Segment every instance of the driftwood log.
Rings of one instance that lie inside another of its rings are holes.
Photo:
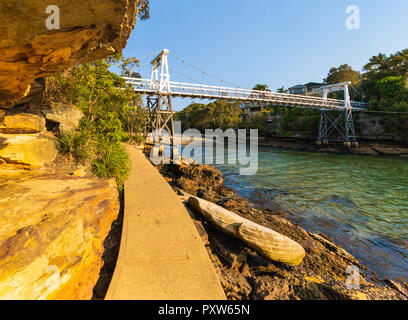
[[[210,222],[223,231],[243,241],[252,248],[268,259],[290,265],[296,265],[300,264],[305,256],[305,250],[301,245],[287,237],[273,230],[257,224],[215,204],[199,198],[192,196],[189,199],[188,204]]]

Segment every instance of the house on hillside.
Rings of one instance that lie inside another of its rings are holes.
[[[262,109],[262,105],[258,103],[245,103],[240,106],[243,112],[242,113],[242,117],[243,119],[247,119],[251,117],[255,116],[260,113]]]
[[[288,89],[290,94],[304,94],[315,91],[315,90],[320,88],[325,85],[322,83],[310,82],[306,84],[302,84],[294,86]]]
[[[247,102],[241,105],[241,109],[243,110],[242,114],[242,118],[245,119],[258,115],[267,104],[268,103],[252,102]],[[312,92],[320,88],[326,84],[322,83],[310,82],[303,85],[297,85],[288,89],[283,91],[282,93],[299,94],[304,94]],[[253,93],[253,96],[263,94],[258,91]],[[278,91],[279,93],[279,88]]]

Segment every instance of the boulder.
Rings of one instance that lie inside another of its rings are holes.
[[[34,114],[24,113],[9,115],[4,116],[3,125],[0,129],[0,133],[16,134],[33,133],[37,133],[42,132],[45,128],[45,119],[42,117]]]
[[[92,176],[82,177],[74,177],[63,171],[57,171],[52,173],[22,170],[18,175],[14,169],[11,175],[0,173],[0,299],[24,300],[47,299],[69,300],[74,299],[91,299],[102,265],[103,243],[118,213],[119,208],[117,188],[114,180],[103,180]]]
[[[48,120],[59,124],[63,126],[63,130],[70,130],[68,129],[78,130],[80,121],[84,115],[82,111],[75,106],[62,103],[52,103],[51,108],[43,111],[44,116]]]
[[[60,29],[48,30],[45,21],[52,15],[45,12],[49,4],[41,0],[29,0],[0,5],[1,36],[0,43],[0,105],[4,108],[10,108],[29,93],[31,84],[35,79],[59,72],[69,67],[89,61],[97,60],[121,51],[126,44],[128,38],[136,23],[138,0],[87,0],[67,1],[57,0],[51,3],[59,8],[60,20]]]
[[[183,164],[179,164],[168,166],[167,169],[174,179],[173,181],[175,185],[188,193],[205,199],[210,200],[216,196],[223,187],[223,179],[222,174],[219,170],[207,165],[198,165],[194,164],[190,165],[185,164],[183,158]]]
[[[188,203],[195,211],[199,213],[208,221],[224,232],[241,240],[260,254],[270,260],[280,262],[288,265],[295,266],[300,264],[305,256],[305,250],[300,244],[285,236],[269,228],[264,227],[240,216],[226,209],[208,201],[196,197],[190,196]]]
[[[46,164],[53,162],[58,154],[56,147],[56,143],[54,138],[40,134],[23,134],[25,135],[0,134],[0,158],[4,159],[8,163],[17,164],[27,166],[34,168],[42,167]]]

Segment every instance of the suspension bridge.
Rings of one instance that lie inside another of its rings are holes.
[[[172,98],[176,97],[197,99],[239,101],[245,104],[252,104],[256,103],[288,107],[300,107],[320,110],[321,114],[317,144],[326,144],[335,133],[342,138],[346,146],[358,146],[355,132],[353,118],[353,111],[364,110],[364,103],[351,101],[349,87],[352,82],[348,82],[325,86],[315,91],[314,94],[321,94],[321,97],[262,91],[238,88],[214,86],[194,83],[174,82],[170,81],[170,72],[168,61],[169,50],[165,49],[151,61],[152,69],[150,78],[138,78],[124,77],[127,84],[133,86],[134,91],[147,96],[147,106],[149,114],[149,131],[155,132],[159,136],[161,131],[166,129],[173,141],[174,132]],[[337,91],[344,91],[344,100],[328,98],[328,93]],[[154,137],[155,145],[160,142]],[[202,72],[206,72],[190,65]]]

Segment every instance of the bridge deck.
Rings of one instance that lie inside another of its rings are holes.
[[[315,109],[336,110],[345,110],[345,105],[344,100],[330,99],[305,95],[297,95],[282,93],[278,93],[266,91],[260,91],[244,89],[211,86],[198,84],[171,82],[169,84],[170,91],[162,92],[163,95],[170,95],[174,97],[193,98],[213,100],[222,99],[233,101],[251,102],[268,103],[282,106],[297,107],[303,107]],[[159,90],[159,84],[148,79],[130,78],[125,78],[128,84],[132,84],[135,91],[142,94],[155,95]],[[354,110],[361,110],[363,105],[358,102],[351,102],[351,105]]]

